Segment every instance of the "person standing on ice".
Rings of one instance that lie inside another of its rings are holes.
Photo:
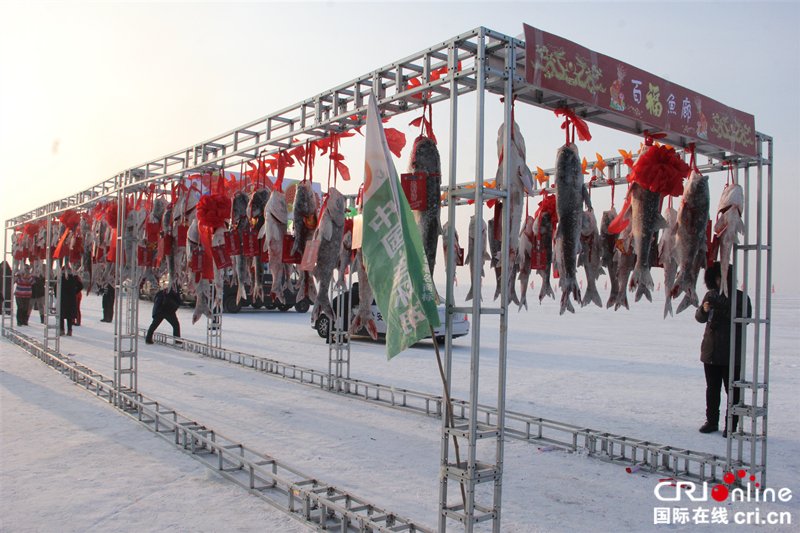
[[[105,285],[102,291],[102,301],[103,317],[100,321],[108,323],[113,322],[115,293],[115,289],[113,284],[109,283]]]
[[[16,316],[17,322],[17,326],[24,326],[28,325],[28,321],[32,290],[33,278],[30,273],[30,267],[25,264],[15,278],[15,288],[14,295],[16,300],[17,310]]]
[[[173,337],[180,338],[180,325],[176,313],[181,304],[181,298],[178,292],[173,287],[168,293],[166,289],[159,290],[154,299],[154,303],[152,315],[153,319],[146,336],[145,344],[153,344],[153,334],[162,321],[166,320],[172,325],[173,331]]]
[[[706,269],[704,280],[708,290],[696,312],[695,318],[698,322],[706,324],[701,346],[701,360],[704,364],[706,384],[706,423],[698,430],[702,433],[711,433],[718,430],[720,412],[721,388],[724,384],[726,395],[729,394],[728,385],[730,358],[730,328],[731,324],[730,313],[731,301],[721,291],[722,280],[720,263],[715,261],[712,266]],[[742,325],[737,323],[735,341],[734,380],[740,380],[741,362],[741,341]],[[744,298],[743,292],[737,289],[736,318],[743,318],[741,303]],[[732,267],[729,266],[727,275],[728,295],[732,290]],[[733,397],[733,405],[739,402],[740,390],[734,386]],[[752,306],[748,296],[747,301],[747,317],[752,316]],[[736,431],[738,424],[738,416],[734,416],[732,432]],[[726,414],[726,426],[722,435],[727,438],[727,412]]]
[[[77,294],[83,290],[83,285],[79,277],[73,274],[67,275],[66,272],[62,274],[61,283],[60,306],[61,321],[60,328],[60,335],[65,335],[65,321],[67,326],[66,336],[72,336],[72,331],[75,321],[78,317],[78,303]]]
[[[32,294],[31,299],[31,304],[28,311],[28,318],[29,318],[35,306],[38,311],[40,318],[40,322],[44,324],[45,309],[44,304],[45,306],[45,281],[44,276],[40,275],[34,277],[34,279],[31,290]]]

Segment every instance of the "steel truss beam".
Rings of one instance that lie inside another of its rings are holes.
[[[571,452],[585,451],[591,456],[603,461],[628,466],[638,466],[645,471],[655,472],[690,481],[722,482],[726,467],[726,457],[624,436],[535,416],[506,410],[504,428],[505,436],[542,446],[551,446],[555,449]],[[174,347],[176,341],[181,342],[180,349],[203,356],[212,357],[294,382],[344,395],[351,398],[430,417],[440,419],[444,413],[445,403],[442,396],[351,378],[337,377],[326,372],[228,349],[214,350],[212,356],[204,343],[183,338],[179,339],[157,331],[153,337],[155,343]],[[479,429],[498,426],[496,406],[478,404],[476,411]],[[469,420],[470,406],[468,401],[452,398],[455,420],[462,422]],[[143,338],[147,331],[140,328],[140,334]]]
[[[327,484],[287,464],[226,437],[215,431],[140,393],[119,391],[112,380],[82,365],[11,328],[4,328],[4,336],[90,392],[116,406],[124,413],[185,453],[256,496],[300,522],[315,529],[337,533],[360,532],[409,532],[432,533],[432,530],[347,492]]]
[[[641,122],[608,113],[593,106],[542,90],[525,82],[525,42],[480,26],[327,91],[202,142],[123,171],[89,188],[6,221],[8,228],[71,208],[91,205],[99,199],[134,185],[152,182],[165,183],[189,173],[228,168],[237,169],[241,164],[278,151],[361,126],[365,122],[366,102],[370,89],[375,92],[383,116],[387,118],[423,108],[422,93],[431,92],[429,103],[433,104],[475,91],[480,84],[491,94],[505,96],[507,80],[510,72],[514,86],[513,92],[519,102],[550,110],[568,106],[586,121],[639,136],[645,131]],[[739,156],[702,143],[697,145],[697,153],[723,159]],[[668,131],[664,143],[688,148],[689,139]],[[515,68],[506,66],[506,57],[513,50]],[[483,64],[479,69],[477,60],[479,49],[483,50]],[[419,86],[410,85],[412,79],[422,82]],[[449,65],[450,51],[456,62]],[[444,67],[449,67],[446,74],[441,73]]]

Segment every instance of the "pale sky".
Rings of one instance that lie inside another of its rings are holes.
[[[480,25],[513,36],[521,35],[523,22],[645,70],[755,116],[756,129],[775,138],[774,281],[777,290],[799,291],[797,267],[800,262],[799,192],[796,165],[800,151],[800,3],[769,3],[651,2],[609,3],[465,3],[308,2],[304,3],[78,3],[2,2],[0,16],[0,178],[2,185],[0,220],[5,220],[98,183],[129,168],[208,139],[310,97]],[[531,108],[516,113],[528,145],[528,166],[552,167],[563,137],[558,121],[547,112]],[[459,137],[459,182],[474,179],[474,99],[460,103],[459,124],[472,132]],[[582,155],[617,156],[617,148],[638,149],[640,139],[594,126],[592,142],[578,144]],[[351,194],[360,182],[364,144],[356,137],[342,144],[355,180],[340,189]],[[493,98],[487,109],[487,172],[497,165],[494,143],[501,107]],[[387,125],[407,132],[409,143],[397,165],[404,172],[415,131],[406,126],[417,115],[410,113],[394,119]],[[447,107],[434,107],[434,127],[442,140],[449,129]],[[725,180],[723,174],[712,174],[712,218]]]

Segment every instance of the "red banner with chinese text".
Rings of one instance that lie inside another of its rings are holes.
[[[526,81],[534,86],[579,100],[596,107],[643,122],[646,127],[677,133],[699,143],[708,143],[725,150],[752,156],[756,155],[755,121],[753,115],[739,111],[707,97],[615,59],[595,52],[568,40],[523,24],[526,43]]]

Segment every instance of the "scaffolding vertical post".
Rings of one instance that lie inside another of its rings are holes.
[[[730,360],[728,381],[730,392],[727,401],[727,458],[726,465],[729,472],[738,469],[743,469],[757,480],[762,488],[767,486],[767,435],[770,344],[772,263],[772,166],[773,162],[772,139],[757,132],[757,151],[755,199],[751,198],[749,168],[745,170],[745,237],[743,245],[734,245],[733,258],[733,289],[731,293],[731,317]],[[753,317],[747,317],[750,277],[750,254],[755,254]],[[737,301],[737,287],[740,256],[743,267],[742,278],[743,297]],[[737,340],[741,347],[740,376],[735,378],[735,357]],[[755,243],[751,243],[751,212],[755,210]],[[747,324],[754,324],[751,344],[747,339]],[[737,403],[733,401],[733,390],[741,391]],[[768,157],[763,156],[764,143],[768,143]],[[736,325],[741,327],[741,336],[737,339]],[[740,420],[737,428],[733,425],[734,416]],[[747,353],[752,345],[752,354]]]
[[[456,503],[450,504],[447,497],[448,487],[446,481],[440,482],[440,533],[445,532],[448,518],[460,521],[466,533],[472,533],[476,523],[491,521],[493,533],[500,533],[503,466],[503,427],[505,404],[505,354],[507,330],[505,317],[508,301],[510,201],[509,192],[510,157],[503,157],[503,184],[497,183],[490,193],[493,197],[504,198],[502,227],[501,270],[504,276],[501,287],[501,309],[486,309],[481,307],[481,268],[475,268],[472,273],[472,285],[475,290],[471,305],[466,311],[472,314],[471,347],[467,424],[453,425],[446,423],[449,413],[445,402],[445,416],[443,421],[442,454],[444,476],[459,483],[464,489]],[[474,214],[472,260],[479,263],[484,251],[483,227],[485,126],[486,78],[486,51],[487,29],[481,28],[478,35],[475,63],[476,77],[476,149],[474,197]],[[498,406],[493,420],[490,416],[479,422],[478,418],[481,383],[480,368],[482,315],[488,313],[500,315]],[[505,119],[504,154],[510,150],[512,133],[511,112],[516,55],[514,39],[506,41],[505,94]],[[452,194],[455,183],[455,174],[451,168],[448,210],[450,219],[447,248],[448,260],[448,324],[452,325],[452,286],[454,274],[453,250],[454,232],[454,200]],[[449,436],[467,438],[466,457],[456,464],[449,460]],[[446,337],[447,381],[451,375],[452,347],[451,331]],[[477,493],[478,484],[493,483],[491,501],[485,501],[486,495]],[[486,449],[478,450],[478,443],[484,443],[488,447],[494,441],[494,456],[488,456]],[[451,136],[455,130],[455,107],[452,103]],[[451,153],[451,164],[455,159],[455,144]]]
[[[207,326],[206,331],[207,335],[206,344],[206,355],[210,357],[219,358],[223,357],[220,351],[222,348],[222,314],[223,310],[221,305],[222,297],[217,295],[217,289],[215,283],[211,280],[210,287],[210,302],[211,316],[207,318]]]
[[[115,282],[116,292],[115,296],[114,351],[114,403],[117,407],[126,408],[121,399],[121,393],[132,394],[138,392],[138,289],[136,285],[137,271],[136,235],[126,232],[126,190],[121,184],[117,193],[117,226],[116,245]]]
[[[458,62],[458,50],[455,42],[451,40],[448,50],[448,72],[451,77],[450,84],[450,139],[449,176],[447,198],[447,208],[448,232],[442,237],[445,244],[446,286],[445,344],[443,366],[444,381],[450,384],[452,373],[452,333],[454,298],[453,290],[455,275],[455,255],[454,251],[455,235],[455,199],[457,159],[457,144],[458,86],[455,74]],[[450,405],[446,397],[442,404],[442,424],[440,469],[448,469],[449,463],[450,435],[448,431],[450,424]],[[439,498],[439,516],[438,531],[442,533],[446,531],[448,499],[448,475],[440,477]],[[443,396],[449,392],[449,388],[443,391]]]
[[[13,273],[12,269],[13,261],[13,247],[10,253],[8,249],[9,235],[9,227],[7,222],[4,234],[4,247],[3,256],[5,265],[2,275],[3,290],[2,313],[2,333],[4,337],[6,329],[13,329],[14,323],[14,318],[13,314],[14,306],[14,300],[12,288],[13,286]]]
[[[329,288],[329,293],[335,296],[329,301],[337,303],[334,312],[337,318],[330,321],[327,341],[329,350],[328,373],[328,390],[334,390],[338,392],[344,392],[347,386],[343,379],[349,379],[350,373],[349,369],[350,355],[350,336],[348,332],[348,327],[351,321],[351,311],[352,307],[351,298],[351,289],[344,289],[334,283],[334,287]]]
[[[56,261],[54,269],[53,249],[54,245],[52,235],[53,230],[52,215],[48,215],[46,229],[45,287],[45,312],[43,334],[43,342],[46,350],[60,351],[60,309],[61,287],[61,270],[60,261]]]

